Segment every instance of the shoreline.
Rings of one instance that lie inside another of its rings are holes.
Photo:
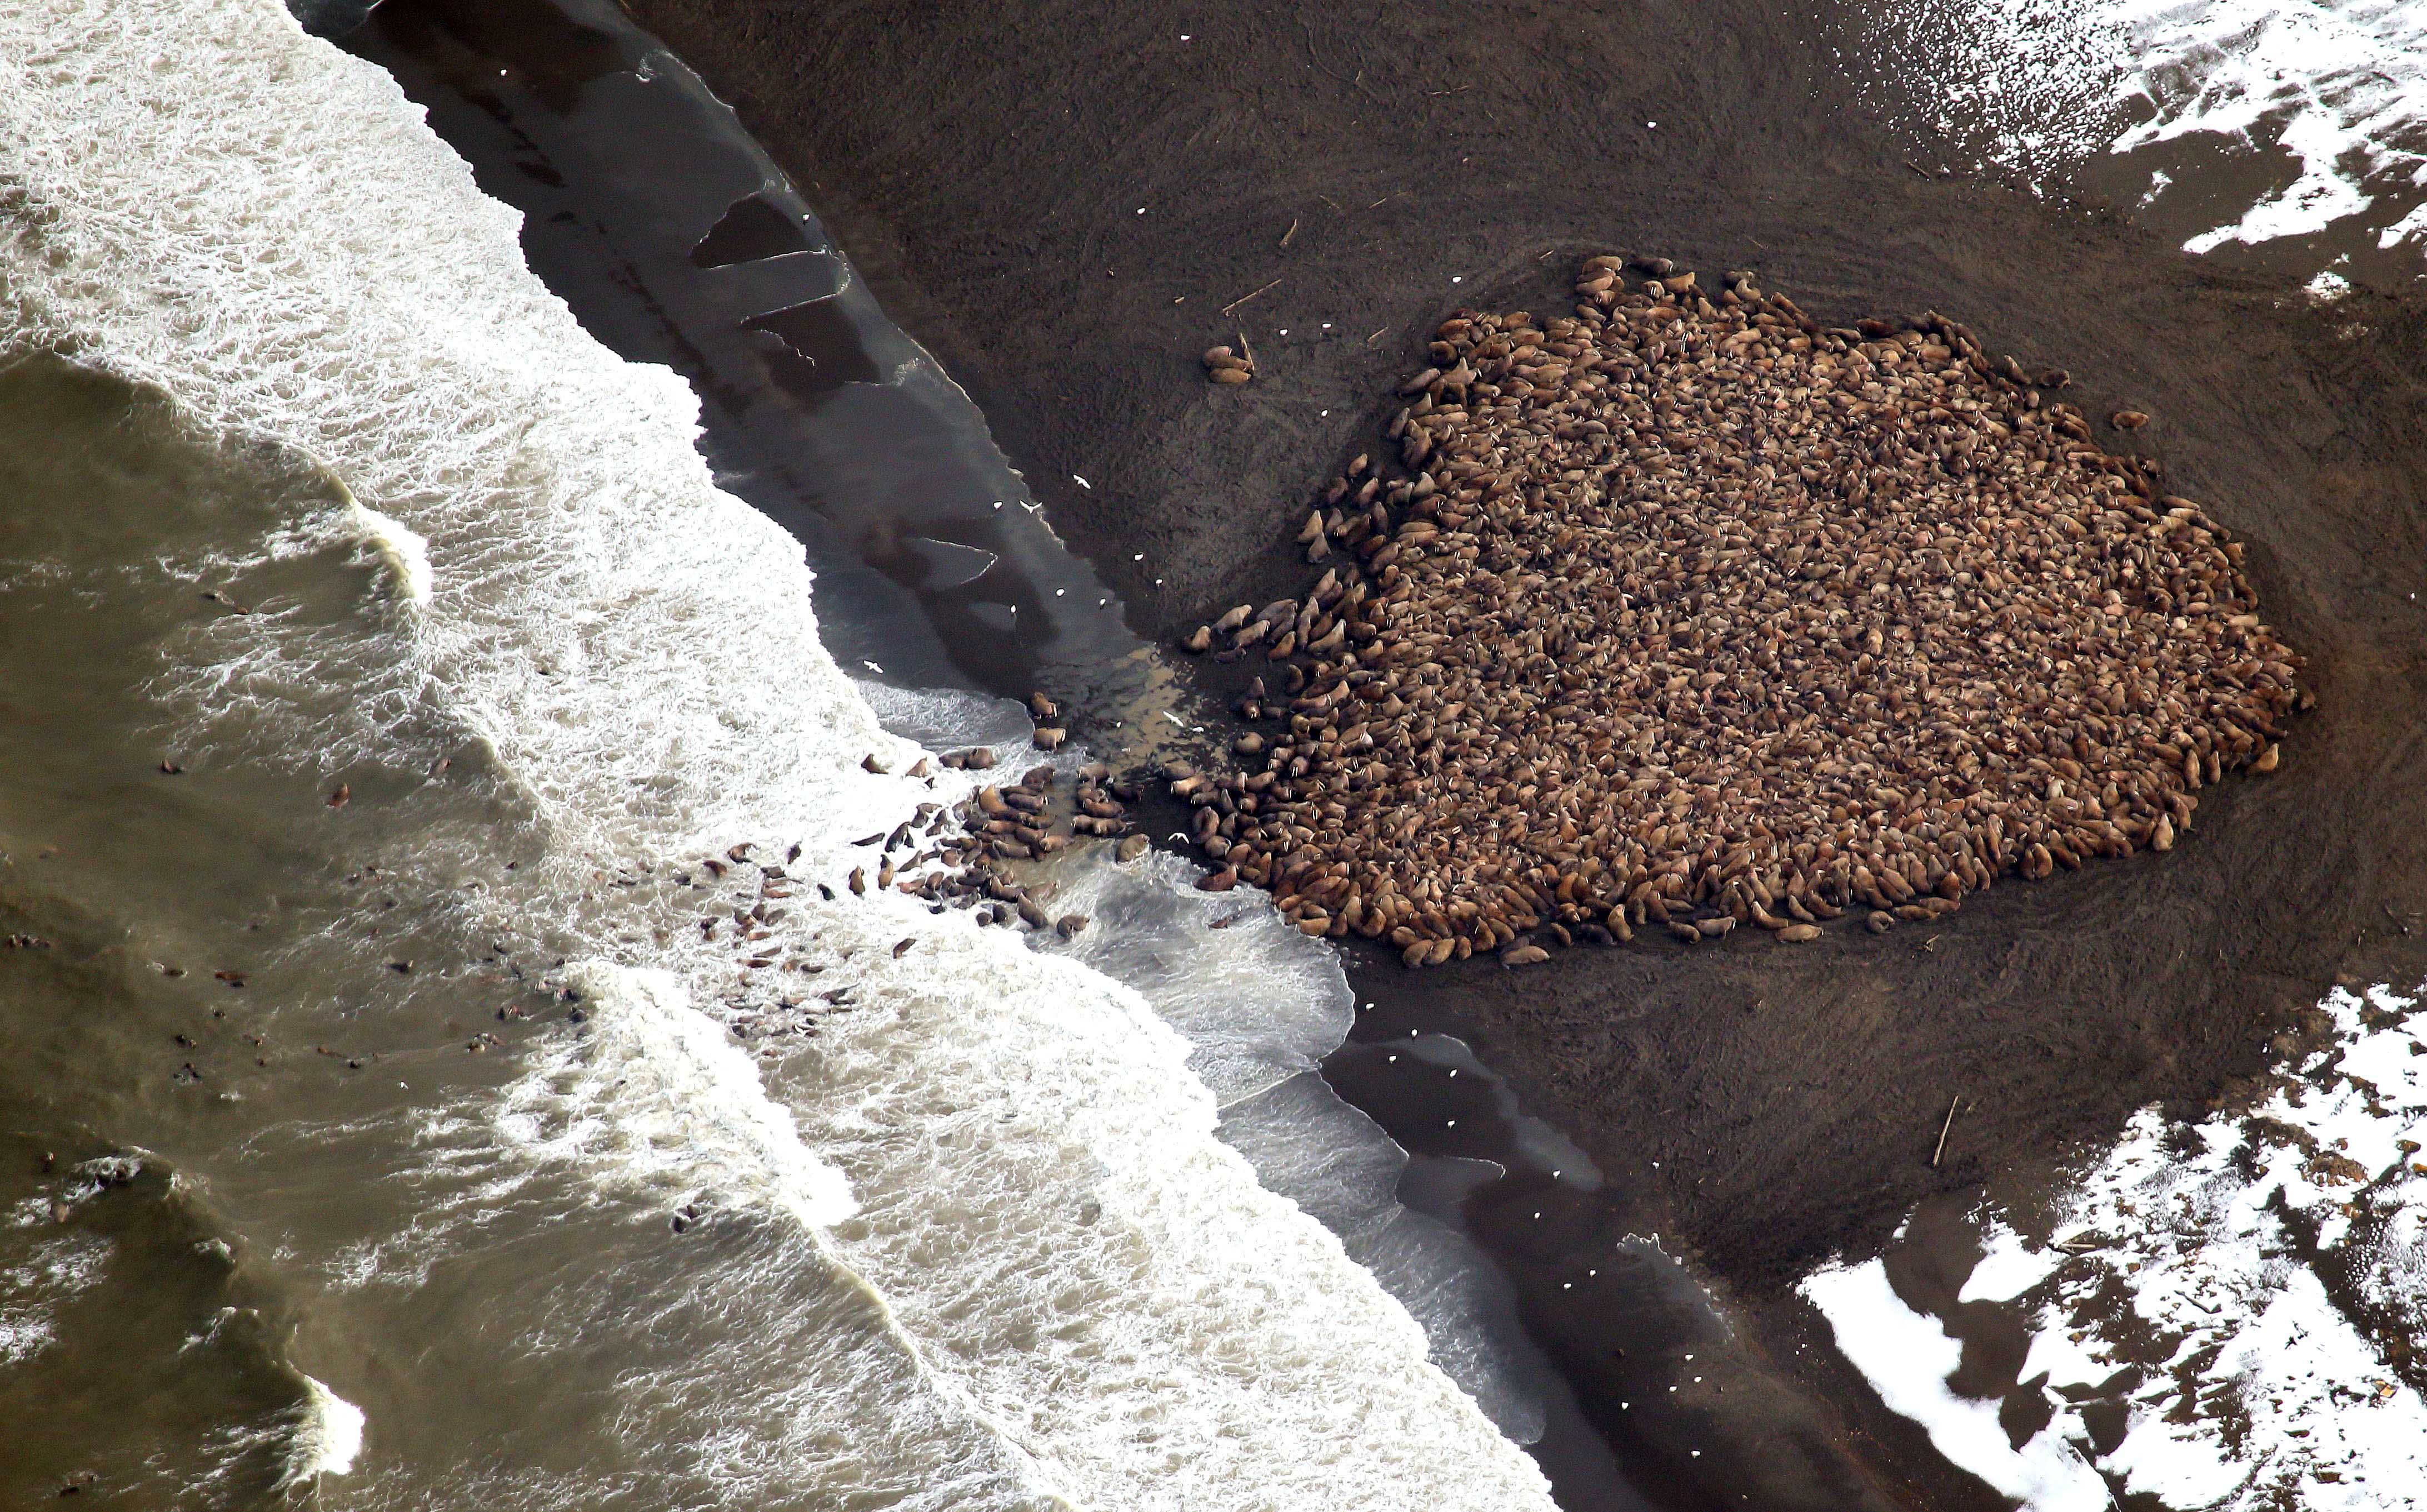
[[[2270,621],[2308,656],[2318,701],[2273,778],[2225,783],[2175,851],[1995,889],[1945,926],[1777,952],[1648,946],[1564,956],[1513,979],[1488,967],[1417,974],[1352,947],[1361,1044],[1417,1023],[1458,1027],[1532,1105],[1608,1166],[1659,1163],[1653,1202],[1699,1262],[1751,1308],[1769,1356],[1827,1393],[1907,1496],[1951,1506],[1978,1496],[1915,1454],[1910,1430],[1794,1358],[1817,1323],[1788,1287],[1820,1259],[1875,1251],[1916,1200],[1941,1192],[2028,1190],[2150,1101],[2196,1110],[2262,1066],[2268,1036],[2296,1022],[2338,974],[2417,975],[2420,950],[2387,916],[2427,896],[2422,616],[2392,564],[2421,558],[2427,406],[2409,372],[2427,347],[2427,314],[2372,296],[2326,311],[2286,284],[2198,263],[2122,220],[2068,214],[1989,182],[1920,178],[1777,16],[1750,6],[1576,26],[1528,16],[1475,27],[1417,16],[1277,27],[1251,8],[1152,5],[1107,17],[1067,6],[941,31],[878,6],[812,32],[722,0],[646,0],[637,8],[794,173],[898,319],[953,368],[1067,538],[1128,600],[1141,633],[1168,638],[1229,603],[1297,592],[1293,529],[1318,486],[1377,439],[1386,396],[1452,307],[1559,309],[1574,261],[1594,252],[1659,252],[1686,267],[1751,268],[1826,324],[1930,307],[1979,331],[1985,345],[2072,369],[2082,409],[2136,408],[2158,419],[2130,442],[2244,540]],[[1210,388],[1197,354],[1240,333],[1260,355],[1254,383]],[[1528,1314],[1556,1327],[1556,1289],[1520,1278]],[[1934,1169],[1931,1144],[1956,1097],[1968,1103]]]
[[[965,685],[1006,695],[1044,680],[1132,713],[1129,755],[1154,741],[1133,721],[1171,702],[1170,674],[1103,609],[1099,586],[1034,514],[987,502],[1023,494],[971,410],[819,243],[823,228],[716,107],[668,67],[644,79],[636,67],[655,44],[594,0],[530,0],[501,12],[393,0],[347,46],[392,72],[488,191],[524,214],[526,257],[591,332],[628,360],[671,365],[703,399],[702,448],[726,487],[794,533],[818,571],[823,639],[838,658],[882,657],[878,676],[909,684],[901,714],[915,725]],[[1468,1370],[1487,1370],[1477,1393],[1532,1403],[1531,1453],[1580,1505],[1644,1506],[1507,1302],[1507,1285],[1455,1207],[1409,1195],[1417,1218],[1383,1189],[1388,1234],[1320,1181],[1308,1195],[1352,1253],[1379,1242],[1373,1272]],[[823,383],[746,338],[773,323],[755,313],[767,304],[833,311],[812,350],[848,372],[896,371],[895,383]],[[1276,1132],[1246,1100],[1224,1116],[1224,1141],[1245,1150]],[[972,635],[969,620],[1012,602],[1025,609],[1010,645]],[[1688,1314],[1706,1306],[1690,1282],[1612,1270],[1619,1288],[1685,1293]],[[1405,1178],[1422,1195],[1474,1187],[1471,1170]],[[959,542],[942,577],[901,568],[940,542]],[[896,730],[940,750],[967,744],[974,730]],[[1322,1167],[1371,1162],[1376,1151],[1358,1141],[1322,1152]],[[741,211],[775,227],[733,260]],[[1269,1175],[1279,1189],[1311,1174],[1284,1149]],[[1398,1146],[1342,1101],[1341,1114],[1403,1162]],[[1429,1219],[1448,1227],[1438,1242],[1416,1240]],[[1511,1153],[1487,1140],[1481,1160]],[[1728,1442],[1724,1424],[1702,1441]],[[1013,746],[1026,745],[1025,712]]]
[[[1295,133],[1215,112],[1218,99],[1269,106],[1284,85],[1350,122],[1389,108],[1233,12],[1195,10],[1184,26],[1222,66],[1187,74],[1176,12],[981,28],[952,41],[878,24],[801,34],[720,0],[651,0],[639,8],[800,179],[896,317],[954,368],[1070,542],[1127,597],[1142,632],[1168,638],[1221,604],[1290,593],[1304,574],[1291,534],[1318,486],[1372,444],[1422,333],[1454,307],[1558,309],[1576,257],[1597,249],[1662,252],[1686,267],[1751,267],[1825,323],[1927,306],[1971,324],[1990,346],[2069,366],[2092,414],[2130,401],[2158,419],[2128,443],[2247,541],[2267,613],[2309,658],[2320,701],[2272,779],[2225,783],[2177,852],[1997,888],[1927,942],[1918,929],[1777,963],[1738,948],[1690,958],[1658,944],[1569,957],[1508,988],[1490,970],[1431,978],[1356,957],[1353,977],[1417,1010],[1480,1012],[1507,1058],[1593,1124],[1689,1162],[1783,1063],[1761,1040],[1824,1053],[1803,1068],[1842,1094],[1871,1061],[1915,1072],[1876,1088],[1893,1106],[1854,1121],[1865,1140],[1928,1144],[1957,1080],[1981,1098],[2064,1104],[2067,1114],[1975,1124],[1936,1179],[1834,1145],[1825,1223],[1759,1160],[1676,1182],[1680,1218],[1737,1283],[1768,1284],[1921,1194],[1987,1176],[1989,1147],[2052,1154],[2152,1097],[2194,1103],[2261,1063],[2263,1036],[2308,1006],[2385,917],[2373,896],[2427,886],[2427,847],[2394,833],[2427,804],[2400,775],[2427,766],[2401,736],[2427,702],[2386,632],[2426,625],[2374,553],[2421,539],[2407,506],[2427,480],[2419,390],[2398,369],[2427,339],[2427,313],[2370,303],[2396,317],[2356,343],[2296,291],[2196,264],[2124,224],[2072,219],[1990,184],[1917,180],[1814,69],[1766,81],[1748,43],[1640,96],[1673,138],[1730,143],[1700,152],[1645,144],[1576,174],[1572,210],[1542,207],[1543,173],[1460,199],[1510,159],[1588,146],[1611,109],[1555,105],[1522,130],[1435,103],[1405,106],[1493,164],[1407,159],[1388,120],[1334,135],[1312,163],[1290,167]],[[1399,57],[1412,83],[1495,44],[1544,70],[1529,101],[1578,77],[1603,34],[1565,61],[1534,33],[1490,40],[1451,31]],[[1307,218],[1360,176],[1413,172],[1434,191],[1383,194],[1358,243]],[[1621,1116],[1575,1073],[1621,1068],[1669,1089],[1684,1126]],[[1206,385],[1197,354],[1243,324],[1264,369],[1237,390]],[[1072,59],[1123,44],[1167,94],[1095,90]],[[1194,166],[1158,161],[1161,135],[1226,122],[1245,141]],[[1637,38],[1631,77],[1702,43],[1677,35]],[[1997,1061],[2014,1049],[2080,1064],[2069,1085]],[[1259,288],[1281,266],[1283,284],[1216,322],[1188,308]],[[1856,1048],[1829,1032],[1831,1018],[1870,1021],[1882,1039]],[[1709,18],[1702,36],[1762,34],[1749,12]],[[2254,989],[2223,1017],[2205,1000],[2225,984]],[[1236,200],[1212,190],[1258,167],[1261,191]],[[841,184],[878,184],[896,200],[877,212]],[[1079,142],[1124,144],[1082,171]],[[1732,166],[1741,184],[1714,205],[1707,186]],[[1987,1024],[1958,1000],[1995,994]],[[867,51],[841,77],[818,62]],[[2028,984],[2058,1001],[2012,1002]]]

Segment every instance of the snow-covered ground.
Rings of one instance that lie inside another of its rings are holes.
[[[2417,1000],[2382,987],[2327,995],[2332,1037],[2285,1070],[2255,1107],[2186,1125],[2145,1108],[2116,1145],[2040,1213],[1980,1212],[1982,1252],[1957,1302],[2002,1306],[2029,1333],[2028,1354],[2001,1398],[1969,1398],[1949,1386],[1963,1347],[1936,1318],[1898,1294],[1883,1260],[1823,1268],[1800,1287],[1888,1407],[1922,1424],[1941,1455],[2035,1512],[2104,1507],[2112,1494],[2147,1494],[2177,1509],[2391,1509],[2415,1507],[2427,1493],[2427,1398],[2395,1368],[2427,1322],[2427,1020]],[[2041,1422],[2019,1444],[2004,1423]]]

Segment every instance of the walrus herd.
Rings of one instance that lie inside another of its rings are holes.
[[[1043,859],[1088,838],[1114,839],[1116,860],[1126,865],[1142,856],[1150,843],[1133,831],[1126,806],[1139,796],[1139,789],[1099,761],[1079,767],[1065,799],[1058,796],[1062,782],[1052,763],[1038,764],[1012,783],[981,785],[953,805],[929,802],[889,834],[873,834],[853,843],[864,847],[883,846],[874,884],[943,906],[976,907],[979,923],[1053,928],[1066,939],[1083,931],[1090,920],[1081,913],[1050,918],[1042,906],[1060,886],[1051,878],[1016,879],[1007,863]],[[1039,691],[1027,700],[1037,726],[1032,739],[1043,750],[1058,749],[1066,738],[1064,730],[1048,723],[1058,716],[1057,703]],[[997,763],[992,748],[976,747],[946,754],[939,759],[947,770],[988,771]],[[864,893],[870,880],[862,867],[854,870],[848,883],[855,893]],[[901,867],[901,881],[891,856],[897,849],[914,851]],[[930,776],[924,758],[909,774]]]
[[[1298,534],[1320,576],[1300,598],[1236,608],[1185,638],[1188,650],[1274,662],[1241,696],[1233,771],[1167,770],[1219,886],[1254,882],[1308,935],[1388,937],[1415,967],[1497,950],[1511,966],[1543,959],[1547,944],[1622,940],[1649,922],[1693,942],[1755,924],[1795,942],[1855,907],[1875,930],[1944,913],[2008,871],[2037,878],[2093,856],[2168,849],[2191,822],[2201,788],[2233,768],[2273,769],[2302,661],[2264,626],[2236,543],[2193,502],[2162,492],[2153,461],[2104,452],[2079,412],[2045,395],[2066,379],[1986,354],[1967,328],[1936,316],[1828,329],[1739,273],[1713,292],[1659,259],[1585,261],[1572,315],[1457,313],[1441,326],[1386,432],[1390,447],[1328,485]]]

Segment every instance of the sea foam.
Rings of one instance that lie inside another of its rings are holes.
[[[366,1419],[359,1408],[342,1399],[316,1377],[303,1376],[306,1393],[301,1421],[291,1441],[286,1485],[299,1488],[317,1484],[320,1476],[350,1474],[362,1447]]]
[[[1427,1358],[1423,1334],[1314,1221],[1266,1191],[1215,1134],[1215,1099],[1186,1067],[1190,1047],[1127,988],[890,894],[797,903],[787,938],[855,996],[853,1009],[759,1065],[761,1108],[715,1029],[675,1031],[667,1014],[706,1014],[737,990],[732,952],[682,931],[660,946],[632,912],[587,886],[602,866],[799,842],[794,876],[839,882],[854,834],[893,825],[932,790],[904,774],[920,753],[884,730],[820,644],[798,545],[713,484],[693,448],[695,399],[672,373],[618,362],[522,266],[513,214],[485,198],[386,76],[304,35],[274,0],[211,0],[182,7],[71,0],[0,10],[0,317],[17,346],[49,346],[166,393],[208,431],[274,441],[317,462],[345,485],[294,537],[360,540],[388,561],[416,610],[388,628],[380,696],[287,729],[283,760],[329,768],[391,759],[396,701],[433,703],[487,746],[547,842],[538,864],[489,879],[491,905],[573,942],[576,971],[649,1030],[613,1042],[651,1075],[578,1090],[627,1130],[662,1117],[653,1140],[711,1154],[729,1195],[760,1192],[882,1303],[900,1346],[836,1390],[948,1401],[958,1431],[990,1437],[1008,1473],[959,1505],[1513,1507],[1548,1504],[1539,1472]],[[785,1413],[846,1423],[861,1406],[783,1381]],[[611,1186],[636,1158],[612,1139],[573,1154]],[[720,1484],[750,1505],[785,1489],[776,1477]],[[265,613],[223,631],[274,643],[283,627]],[[278,675],[313,676],[307,647],[286,647]],[[380,1415],[376,1380],[347,1388]]]

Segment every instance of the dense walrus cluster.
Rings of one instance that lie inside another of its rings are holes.
[[[2262,624],[2235,543],[2193,503],[2159,492],[2154,463],[2105,454],[2078,412],[2043,397],[2065,378],[1986,356],[1965,327],[1937,317],[1830,330],[1736,274],[1714,297],[1657,259],[1636,287],[1616,257],[1586,263],[1572,317],[1459,313],[1442,325],[1387,433],[1397,456],[1333,481],[1299,535],[1323,575],[1303,598],[1237,608],[1186,638],[1189,650],[1279,662],[1245,697],[1238,772],[1168,773],[1218,871],[1208,886],[1258,883],[1307,934],[1387,936],[1417,966],[1497,948],[1510,965],[1541,959],[1543,943],[1621,939],[1648,919],[1690,941],[1756,923],[1796,941],[1856,905],[1875,928],[1946,912],[1996,877],[2174,844],[2206,785],[2235,766],[2272,770],[2301,663]]]
[[[980,923],[1055,928],[1066,939],[1086,928],[1087,917],[1071,912],[1053,918],[1043,909],[1059,884],[1045,878],[1016,879],[1009,864],[1043,859],[1088,837],[1116,840],[1115,859],[1128,864],[1145,854],[1150,842],[1133,832],[1126,806],[1139,796],[1138,789],[1099,762],[1080,766],[1065,792],[1061,773],[1049,762],[1027,771],[1015,782],[982,785],[955,805],[928,802],[888,834],[879,832],[853,843],[877,850],[873,877],[866,867],[854,868],[846,884],[855,893],[889,886],[942,906],[976,907]],[[1040,691],[1028,699],[1035,745],[1051,752],[1067,740],[1056,702]],[[997,764],[992,748],[977,747],[944,755],[940,760],[947,769],[987,772]],[[908,774],[933,778],[924,758]],[[912,852],[898,869],[893,859],[895,851]]]

